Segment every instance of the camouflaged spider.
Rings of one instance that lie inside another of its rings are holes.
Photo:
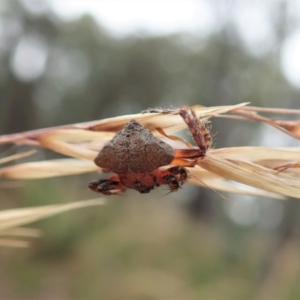
[[[197,117],[193,109],[186,107],[179,107],[179,113],[187,125],[191,132],[194,140],[199,148],[194,148],[186,142],[183,142],[190,148],[184,149],[173,149],[172,146],[155,137],[148,129],[140,125],[136,120],[132,120],[127,123],[122,130],[118,132],[110,142],[103,147],[94,161],[100,167],[108,171],[113,172],[117,174],[107,179],[94,180],[89,184],[89,188],[94,191],[105,195],[120,194],[127,188],[134,189],[142,193],[148,193],[157,186],[166,185],[170,188],[170,191],[177,191],[180,187],[188,178],[186,167],[193,167],[204,158],[211,142],[210,134],[208,130]],[[158,132],[171,139],[180,140],[179,138],[167,135],[161,128],[157,128]],[[160,168],[169,165],[174,165],[169,168]]]

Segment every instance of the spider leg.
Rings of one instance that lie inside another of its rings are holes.
[[[170,164],[173,165],[184,167],[193,167],[198,163],[198,159],[197,158],[196,158],[192,160],[188,160],[181,158],[174,158],[171,162]],[[199,148],[198,150],[198,157],[199,159]]]
[[[199,156],[202,156],[202,152],[201,150],[197,148],[192,148],[194,149],[174,149],[174,158],[177,159],[175,158],[182,159],[180,158],[189,159],[199,158]]]
[[[94,180],[89,183],[89,187],[92,191],[106,195],[119,194],[123,192],[126,188],[120,181],[118,177],[116,176],[114,176],[108,179],[104,179]]]
[[[188,110],[187,106],[180,108],[180,114],[189,128],[192,134],[194,140],[198,146],[201,152],[200,156],[205,156],[205,154],[210,145],[211,141],[211,138],[209,132],[202,122],[199,120],[195,113],[193,109]]]
[[[204,138],[206,149],[206,150],[210,147],[211,143],[211,136],[209,131],[206,127],[200,120],[196,115],[194,110],[192,109],[191,108],[191,113],[195,122],[198,126],[197,128],[199,128]]]
[[[141,181],[137,180],[135,180],[134,183],[135,189],[141,193],[143,194],[144,193],[149,193],[153,188],[154,190],[154,186],[145,186]]]
[[[161,179],[161,184],[168,185],[170,189],[171,192],[176,191],[180,188],[180,184],[178,180],[175,176],[170,174],[165,174]]]
[[[191,144],[184,140],[176,136],[172,135],[167,135],[162,128],[159,127],[155,129],[157,130],[157,131],[164,136],[170,139],[175,141],[179,141],[183,143],[189,148],[193,148],[193,146]]]
[[[183,183],[187,180],[188,174],[187,176],[187,172],[184,167],[179,166],[175,166],[165,170],[161,170],[160,177],[160,184],[168,185],[171,191],[171,192],[176,191],[180,188]]]
[[[174,159],[172,160],[170,164],[173,165],[177,165],[185,167],[193,167],[202,160],[205,155],[200,149],[174,149]]]
[[[188,176],[186,169],[180,166],[176,166],[169,168],[167,171],[169,172],[177,178],[181,183],[182,184],[187,180]]]

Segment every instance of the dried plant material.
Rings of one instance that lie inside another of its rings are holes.
[[[285,121],[277,120],[273,122],[275,123],[275,125],[271,124],[272,126],[281,128],[284,132],[295,138],[300,139],[300,121]]]
[[[282,165],[275,167],[274,170],[278,171],[278,173],[285,171],[289,169],[300,168],[300,162],[296,163],[294,163]]]
[[[168,134],[172,133],[177,132],[185,128],[185,123],[179,115],[179,109],[169,110],[166,113],[163,109],[158,111],[160,112],[154,113],[143,113],[139,114],[127,115],[122,116],[113,118],[105,119],[98,121],[90,122],[88,127],[87,125],[88,123],[77,124],[77,126],[84,126],[80,128],[94,131],[107,132],[111,132],[115,133],[119,131],[124,127],[126,123],[133,119],[137,120],[142,126],[154,132],[155,135],[160,135],[156,132],[156,128],[162,128]],[[200,106],[196,106],[192,107],[198,117],[201,117],[201,120],[206,120],[213,116],[225,113],[239,108],[244,106],[249,103],[242,103],[236,105],[228,106],[206,107]],[[0,141],[1,144],[1,138]]]
[[[214,190],[225,192],[232,193],[249,196],[267,197],[277,199],[284,200],[285,198],[284,196],[274,193],[255,188],[245,184],[241,185],[237,185],[235,181],[229,180],[221,176],[219,176],[206,170],[199,167],[200,168],[189,169],[189,172],[191,175],[186,182],[206,188],[210,188]]]
[[[94,159],[105,144],[112,139],[116,132],[123,128],[128,121],[135,119],[143,126],[148,129],[157,137],[164,139],[168,138],[174,141],[183,141],[171,134],[186,128],[186,124],[180,114],[180,109],[168,110],[158,110],[147,113],[122,116],[114,118],[31,131],[10,135],[0,136],[0,144],[11,143],[33,145],[49,149],[65,155],[69,158],[17,164],[0,168],[0,177],[16,179],[34,179],[79,174],[98,171],[102,172],[101,168],[95,165]],[[187,182],[216,190],[255,196],[264,196],[282,199],[286,196],[300,198],[300,185],[299,181],[300,169],[300,148],[235,147],[218,149],[208,149],[203,159],[195,167],[185,167],[188,175]],[[19,247],[27,247],[29,243],[15,237],[39,237],[41,232],[30,229],[18,227],[71,209],[105,204],[105,199],[95,199],[66,204],[9,210],[0,212],[0,245]],[[267,118],[258,113],[295,114],[300,114],[300,110],[293,110],[249,107],[245,107],[246,102],[238,105],[211,107],[196,106],[192,108],[199,119],[204,122],[213,117],[225,117],[235,119],[256,121],[268,124],[296,138],[300,139],[300,121],[286,121]],[[6,163],[32,154],[33,150],[26,152],[2,158],[0,164]],[[183,143],[187,149],[192,149],[189,143]],[[236,185],[237,182],[244,185]],[[0,184],[5,185],[6,181]]]
[[[3,235],[12,237],[16,236],[29,237],[37,237],[41,236],[41,231],[29,228],[21,228],[19,227],[57,214],[71,210],[91,206],[102,205],[106,203],[105,199],[97,198],[99,199],[95,199],[82,201],[64,204],[52,205],[37,207],[16,209],[6,210],[0,212],[0,235],[4,236]],[[0,246],[21,247],[26,247],[30,244],[26,241],[13,238],[0,238]]]
[[[55,160],[50,160],[38,162],[32,162],[20,164],[0,169],[0,176],[8,178],[17,179],[34,179],[54,177],[79,174],[96,171],[100,169],[91,161],[75,159],[57,159]]]
[[[220,117],[230,118],[234,119],[245,120],[256,121],[260,122],[265,123],[293,137],[300,140],[300,120],[290,121],[271,119],[260,115],[258,112],[269,113],[269,114],[300,115],[300,110],[294,109],[267,108],[263,108],[255,107],[247,106],[249,107],[242,107],[235,110],[232,115],[222,116],[224,115],[217,115]]]
[[[26,163],[6,168],[0,171],[0,176],[15,179],[34,179],[72,175],[90,172],[101,171],[92,161],[88,161],[73,159],[59,159],[57,160],[51,160],[43,162]],[[217,190],[228,192],[238,193],[246,195],[253,195],[269,197],[282,199],[281,196],[274,194],[265,192],[261,190],[251,190],[235,186],[233,182],[216,174],[210,172],[200,167],[194,168],[187,168],[192,177],[190,175],[186,182],[207,188],[207,186]],[[206,183],[206,185],[202,183]]]
[[[252,162],[253,163],[264,167],[270,169],[270,173],[275,170],[280,171],[286,170],[294,166],[296,168],[298,165],[298,163],[292,163],[300,160],[300,148],[295,147],[291,148],[280,148],[256,147],[232,147],[230,148],[216,149],[212,149],[211,153],[227,159],[232,160],[238,161],[239,160]],[[293,174],[294,178],[299,176],[298,170],[293,170]]]
[[[21,143],[38,145],[74,158],[27,163],[7,167],[0,169],[0,176],[9,178],[22,179],[44,178],[48,177],[70,175],[97,171],[102,172],[93,162],[99,151],[114,135],[119,130],[131,119],[135,119],[148,129],[156,136],[162,138],[187,127],[179,113],[179,109],[169,110],[159,110],[149,113],[130,115],[90,122],[69,125],[4,136],[0,137],[0,143]],[[299,174],[298,164],[300,160],[300,149],[292,148],[238,147],[233,148],[211,149],[207,151],[208,156],[199,163],[199,167],[191,168],[187,167],[188,172],[193,175],[187,181],[202,186],[208,185],[214,189],[224,191],[239,192],[244,194],[274,196],[274,194],[300,198],[299,185],[297,181]],[[259,112],[300,114],[298,110],[264,109],[253,107],[245,107],[246,102],[238,105],[228,106],[209,107],[197,106],[193,107],[196,115],[205,121],[212,117],[225,116],[220,114],[228,113],[227,117],[264,122],[272,125],[281,130],[288,131],[275,123],[279,121],[259,116]],[[260,189],[250,191],[236,186],[233,181]]]
[[[30,246],[30,242],[28,241],[18,239],[20,238],[16,238],[14,237],[31,238],[35,238],[40,237],[42,236],[42,232],[40,230],[31,228],[27,228],[23,227],[25,228],[13,228],[1,231],[0,230],[0,235],[3,236],[7,236],[10,238],[0,238],[0,246],[14,247],[21,248],[25,248]]]
[[[17,227],[15,228],[11,228],[6,230],[2,230],[0,231],[0,235],[14,236],[31,237],[38,237],[42,236],[42,234],[41,230],[36,229],[32,228],[21,227]]]
[[[26,248],[30,246],[30,242],[16,239],[8,239],[0,238],[0,246],[12,247],[17,248]]]
[[[45,136],[41,137],[38,139],[39,143],[39,145],[65,155],[78,158],[88,159],[92,159],[94,156],[94,152],[90,150],[85,147],[80,147],[80,145],[75,145],[70,143],[64,142],[57,140],[50,134],[46,134]]]
[[[19,159],[29,156],[37,152],[35,151],[37,150],[31,150],[29,151],[28,151],[12,155],[0,159],[0,164],[5,164],[5,163],[13,161]]]
[[[271,108],[259,107],[251,106],[242,107],[244,108],[242,109],[246,111],[248,110],[249,111],[262,112],[276,114],[282,114],[286,115],[291,114],[299,114],[300,116],[300,110],[298,109],[294,109],[276,108]]]
[[[108,141],[117,132],[122,129],[127,122],[133,119],[137,120],[141,125],[154,132],[155,136],[160,134],[156,132],[156,128],[162,128],[167,134],[176,132],[185,128],[185,124],[181,117],[178,114],[179,111],[175,111],[169,114],[159,113],[150,113],[126,115],[118,117],[105,119],[101,120],[74,124],[55,127],[42,129],[20,133],[0,136],[0,144],[15,143],[19,144],[40,145],[39,140],[44,137],[56,140],[57,141],[67,141],[70,143],[77,143],[81,141],[95,139]],[[225,113],[247,105],[247,103],[242,103],[237,105],[210,107],[195,106],[195,114],[202,119],[209,119],[210,117]]]
[[[296,179],[290,176],[281,176],[275,171],[253,163],[239,160],[230,160],[226,159],[216,156],[208,154],[205,160],[200,163],[202,167],[211,172],[216,173],[225,178],[249,185],[253,187],[282,195],[298,198],[300,198],[300,186]]]
[[[39,207],[28,208],[14,209],[2,211],[0,213],[0,232],[8,229],[24,225],[35,221],[67,211],[74,209],[85,207],[98,205],[102,205],[106,203],[105,199],[99,198],[95,199],[63,204],[51,205]]]

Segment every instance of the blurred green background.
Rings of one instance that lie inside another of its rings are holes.
[[[200,104],[206,106],[227,105],[250,101],[252,106],[299,108],[299,87],[296,80],[291,79],[285,65],[289,57],[286,45],[300,29],[300,1],[197,1],[208,5],[214,22],[210,30],[180,30],[165,32],[155,32],[139,29],[120,34],[103,25],[91,14],[83,12],[72,18],[65,18],[55,10],[52,2],[44,0],[0,0],[0,135],[64,124],[74,123],[139,112],[150,107],[171,107]],[[0,248],[0,299],[291,299],[300,299],[300,240],[300,203],[296,198],[283,201],[226,194],[237,205],[231,205],[213,191],[186,185],[179,192],[165,196],[166,191],[162,187],[145,196],[131,190],[118,197],[109,197],[109,205],[70,212],[31,225],[43,230],[44,236],[32,242],[32,247],[24,250],[7,248]],[[0,189],[0,210],[75,201],[96,197],[87,187],[87,183],[100,175],[89,174],[24,182],[22,187],[14,189]],[[297,146],[298,142],[272,129],[254,123],[219,119],[211,121],[215,147],[238,146]],[[178,1],[160,1],[169,9],[161,12],[158,2],[152,1],[158,13],[164,15],[167,22]],[[26,147],[0,147],[2,157],[22,150]],[[129,9],[122,11],[115,0],[115,18],[132,10],[132,1],[125,1]],[[38,160],[57,157],[54,153],[40,151],[34,158]],[[60,9],[70,10],[77,0],[61,2]],[[106,1],[94,1],[101,7]],[[156,18],[155,9],[152,18]]]

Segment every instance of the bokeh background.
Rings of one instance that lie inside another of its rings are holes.
[[[21,0],[0,0],[0,135],[46,127],[92,120],[139,112],[150,107],[175,107],[179,105],[227,105],[250,101],[252,106],[293,108],[300,108],[300,1],[296,0],[234,0],[137,1]],[[36,223],[31,225],[44,231],[44,237],[34,241],[27,250],[0,248],[0,299],[300,299],[300,204],[298,199],[277,200],[225,194],[235,205],[231,205],[211,190],[186,185],[177,193],[168,194],[162,187],[145,196],[131,190],[119,197],[109,197],[108,206],[71,212]],[[23,182],[21,187],[12,189],[0,188],[0,209],[35,206],[94,198],[86,184],[99,174],[74,176]],[[211,121],[215,147],[238,146],[299,146],[298,142],[273,129],[250,122],[234,121],[220,119]],[[25,149],[11,146],[0,148],[1,157]],[[60,156],[41,150],[34,159],[46,159]]]

